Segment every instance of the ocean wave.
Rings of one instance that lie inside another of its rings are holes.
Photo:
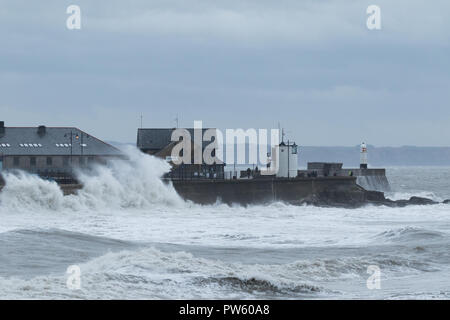
[[[163,252],[153,248],[134,251],[127,250],[114,253],[109,253],[85,263],[79,265],[81,270],[81,290],[71,291],[65,285],[66,277],[60,274],[35,277],[27,281],[16,277],[4,278],[0,276],[0,285],[3,290],[3,297],[12,298],[31,298],[108,299],[123,298],[128,299],[143,298],[158,299],[227,298],[244,298],[276,296],[285,294],[298,296],[316,294],[323,292],[321,288],[305,280],[287,278],[279,271],[279,266],[249,265],[238,263],[227,263],[215,260],[198,258],[187,252]]]
[[[0,234],[0,240],[3,238],[8,238],[15,237],[17,241],[49,241],[49,240],[65,244],[72,244],[75,242],[81,242],[90,245],[99,244],[118,245],[116,246],[130,245],[135,244],[129,241],[122,240],[106,237],[91,235],[83,233],[54,228],[45,229],[43,228],[36,228],[34,229],[16,229],[1,233]]]
[[[429,264],[412,258],[403,258],[392,255],[369,255],[338,258],[302,260],[284,264],[246,264],[238,262],[227,262],[214,259],[197,257],[186,251],[166,252],[151,247],[135,250],[124,250],[117,252],[110,252],[80,264],[82,285],[80,290],[72,291],[65,287],[65,275],[61,273],[35,277],[27,281],[16,278],[0,278],[0,285],[3,289],[5,297],[39,298],[112,299],[120,298],[129,299],[143,298],[158,299],[188,299],[219,298],[240,299],[285,297],[298,298],[316,298],[341,295],[336,291],[326,287],[326,283],[333,281],[351,281],[364,283],[367,278],[367,266],[376,264],[386,274],[422,271],[432,271]]]
[[[198,284],[202,286],[207,285],[216,284],[222,287],[228,287],[228,289],[238,292],[244,292],[252,294],[257,294],[288,295],[290,296],[298,294],[316,294],[325,290],[318,286],[310,284],[296,284],[291,286],[287,285],[280,286],[279,284],[275,284],[267,280],[263,280],[252,277],[247,279],[242,279],[238,277],[213,277],[211,278],[202,278],[198,280]]]
[[[410,226],[400,227],[402,228],[391,229],[384,231],[374,236],[374,239],[378,241],[381,240],[385,240],[391,242],[405,242],[418,241],[423,242],[431,240],[440,240],[447,236],[443,233],[438,231],[429,230],[422,228]]]
[[[171,185],[163,182],[160,177],[169,170],[168,164],[160,159],[141,153],[135,148],[130,148],[126,150],[128,161],[118,160],[111,161],[107,166],[97,166],[88,172],[84,171],[77,171],[77,177],[83,186],[75,195],[64,196],[56,182],[44,180],[35,175],[20,171],[4,173],[5,186],[0,193],[0,211],[7,212],[17,212],[26,211],[30,212],[53,211],[78,211],[116,209],[150,209],[156,206],[188,206],[188,203],[182,200]]]
[[[0,233],[0,271],[0,275],[7,276],[15,276],[28,278],[62,271],[66,269],[68,265],[75,263],[87,262],[108,252],[115,252],[140,246],[132,242],[120,240],[57,229],[18,229]]]
[[[437,196],[434,192],[424,191],[412,191],[410,192],[385,192],[385,196],[389,199],[395,201],[400,200],[409,199],[412,197],[418,197],[430,199],[437,202],[441,202],[445,200],[441,197]]]

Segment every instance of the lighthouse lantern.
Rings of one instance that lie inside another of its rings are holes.
[[[367,169],[368,167],[367,147],[367,146],[364,142],[361,144],[360,159],[360,168],[363,169]]]

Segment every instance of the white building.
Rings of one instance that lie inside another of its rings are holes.
[[[281,142],[276,151],[278,155],[278,171],[275,177],[286,178],[296,178],[298,174],[298,146],[294,143],[287,143]]]

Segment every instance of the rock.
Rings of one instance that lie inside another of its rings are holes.
[[[385,198],[384,195],[382,196],[378,194],[372,193],[373,194],[368,193],[367,196],[367,202],[372,204],[379,205],[384,205],[392,207],[404,207],[410,205],[430,205],[439,203],[427,198],[417,197],[412,197],[408,200],[405,199],[401,200],[396,200],[396,201]]]
[[[448,200],[444,200],[443,203],[446,204],[450,204],[450,199],[446,199]]]
[[[427,198],[418,197],[414,197],[414,196],[409,199],[408,204],[417,205],[424,205],[437,204],[437,202]]]
[[[395,204],[398,206],[403,207],[409,205],[428,205],[437,204],[438,202],[431,200],[431,199],[413,196],[408,200],[399,200],[395,201]]]
[[[431,205],[439,203],[431,199],[414,196],[409,199],[399,200],[394,201],[386,198],[383,192],[375,191],[370,191],[364,190],[364,194],[362,195],[357,192],[342,192],[334,190],[326,190],[313,196],[307,197],[296,203],[290,203],[300,205],[304,204],[325,207],[333,207],[356,208],[369,204],[376,205],[383,205],[391,207],[404,207],[410,205]],[[443,202],[450,204],[450,199]]]
[[[385,197],[383,192],[375,191],[366,191],[366,198],[368,201],[375,202],[385,202],[387,199]]]
[[[325,190],[316,194],[314,200],[315,205],[331,207],[357,208],[367,204],[365,193],[359,189],[353,190]]]

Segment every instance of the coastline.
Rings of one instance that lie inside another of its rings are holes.
[[[177,180],[163,179],[164,183],[171,184],[182,199],[202,205],[210,205],[220,202],[231,206],[236,204],[244,206],[282,202],[293,205],[312,205],[322,207],[358,208],[367,205],[383,205],[393,207],[403,207],[409,205],[425,205],[438,204],[438,202],[428,198],[413,196],[408,199],[392,200],[386,198],[384,192],[367,190],[356,183],[357,177],[303,177],[294,179],[272,178],[230,180],[212,179]],[[65,196],[73,195],[83,188],[83,184],[57,184]],[[4,184],[0,184],[0,193],[4,187]],[[449,200],[445,200],[441,203],[449,203]]]

